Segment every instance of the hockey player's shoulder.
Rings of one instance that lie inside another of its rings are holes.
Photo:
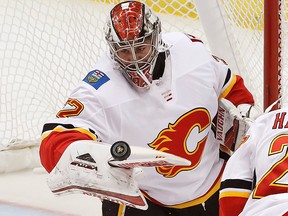
[[[164,41],[172,43],[174,42],[175,43],[180,42],[187,39],[191,41],[191,45],[192,44],[204,45],[203,41],[195,36],[194,35],[182,32],[170,32],[163,35],[163,37]]]
[[[191,59],[197,59],[198,62],[200,57],[203,61],[203,55],[205,59],[207,58],[211,58],[210,54],[206,48],[206,46],[201,40],[194,36],[186,33],[178,32],[172,32],[164,35],[163,36],[163,40],[170,48],[171,53],[175,53],[182,52],[182,57],[184,60],[183,56],[186,56],[186,60],[188,57],[190,63]]]
[[[107,68],[103,68],[99,69],[97,68],[87,73],[87,74],[81,83],[78,87],[78,91],[82,93],[85,92],[86,96],[90,94],[93,97],[97,97],[101,98],[103,104],[107,104],[109,106],[116,103],[120,103],[124,101],[130,100],[133,98],[138,97],[136,93],[131,90],[131,86],[129,84],[121,73],[122,72]]]
[[[110,80],[110,79],[107,74],[98,69],[93,69],[95,70],[90,71],[83,80],[85,82],[90,85],[97,90],[106,83]]]
[[[109,92],[109,94],[113,92],[119,92],[127,91],[131,88],[129,84],[121,73],[122,72],[107,68],[100,68],[102,69],[97,68],[87,73],[87,74],[83,80],[82,85],[82,87],[85,82],[84,87],[88,85],[90,90],[93,89],[94,94],[95,93],[97,92],[102,94],[106,92]]]
[[[97,91],[97,92],[102,91],[109,86],[117,85],[117,83],[122,82],[121,79],[123,79],[122,74],[117,71],[113,68],[115,68],[115,63],[108,56],[108,54],[104,54],[99,60],[98,62],[92,70],[88,72],[83,80],[83,82],[87,84]]]

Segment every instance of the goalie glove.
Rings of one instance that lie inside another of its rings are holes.
[[[68,146],[56,166],[49,175],[48,181],[48,185],[53,193],[57,195],[79,193],[95,197],[130,206],[135,208],[146,209],[147,204],[134,179],[135,176],[134,169],[124,169],[110,166],[108,162],[111,158],[110,149],[111,145],[110,145],[93,141],[80,140],[82,141],[77,141]]]
[[[108,200],[120,204],[145,210],[148,207],[145,199],[141,192],[135,179],[143,171],[138,167],[143,166],[153,166],[190,165],[190,161],[170,154],[150,149],[132,146],[121,145],[117,142],[111,146],[105,143],[101,143],[94,141],[82,140],[71,143],[65,151],[55,167],[49,175],[48,180],[48,185],[54,194],[59,195],[75,193],[79,193]]]
[[[243,138],[250,126],[260,114],[257,108],[249,104],[240,104],[237,108],[233,103],[223,97],[219,102],[218,109],[216,125],[216,138],[219,143],[228,147],[231,151],[235,151],[239,146]]]

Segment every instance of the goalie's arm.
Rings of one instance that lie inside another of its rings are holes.
[[[218,113],[213,122],[216,127],[216,139],[222,144],[226,146],[233,151],[237,148],[242,139],[249,127],[251,122],[252,122],[259,116],[261,112],[254,105],[254,100],[253,96],[246,87],[243,80],[241,76],[233,74],[230,69],[228,69],[226,75],[219,99],[219,106]],[[219,114],[220,116],[221,121],[219,121]],[[225,113],[224,119],[222,118]],[[221,123],[221,125],[218,124]]]
[[[248,104],[242,104],[237,107],[231,102],[223,97],[219,102],[217,115],[214,120],[215,128],[215,132],[216,140],[222,145],[224,145],[234,152],[238,148],[240,144],[242,139],[250,127],[250,126],[254,121],[261,113],[253,106]]]
[[[223,89],[225,93],[222,95],[223,97],[231,102],[237,107],[242,104],[247,104],[254,105],[254,100],[253,96],[244,84],[244,82],[241,76],[237,75],[233,75],[229,70],[227,74],[226,80],[228,80],[228,76],[232,76],[231,79],[233,80],[230,85]]]
[[[76,141],[81,140],[96,140],[96,136],[88,130],[81,128],[76,128],[72,125],[58,124],[54,124],[48,123],[43,126],[42,138],[39,151],[41,163],[46,170],[50,173],[53,168],[54,168],[61,157],[63,153],[70,144]]]

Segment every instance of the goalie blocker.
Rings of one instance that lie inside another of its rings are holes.
[[[146,201],[139,188],[136,181],[137,176],[142,173],[140,167],[170,166],[181,165],[190,165],[191,162],[180,157],[167,153],[140,147],[130,146],[126,143],[122,141],[114,143],[112,146],[105,143],[100,143],[95,141],[81,140],[73,143],[67,148],[55,167],[49,175],[48,180],[48,185],[54,194],[59,195],[78,193],[111,201],[120,204],[144,210],[148,208]]]
[[[242,139],[250,126],[254,121],[261,113],[258,109],[253,106],[249,104],[240,104],[237,108],[233,103],[223,97],[219,102],[218,111],[216,118],[216,123],[214,120],[214,130],[216,138],[220,145],[228,147],[232,152],[236,150],[241,143]]]

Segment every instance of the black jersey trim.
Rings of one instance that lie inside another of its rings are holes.
[[[44,124],[42,132],[43,133],[47,131],[50,131],[54,129],[59,126],[61,126],[67,129],[72,129],[77,128],[73,125],[71,124],[67,124],[51,123],[46,123],[48,124]],[[93,130],[89,128],[89,131],[93,134],[95,134],[95,130],[94,132]]]
[[[226,161],[228,161],[231,156],[227,153],[223,151],[219,150],[219,157],[225,160]]]
[[[228,179],[223,182],[221,182],[220,190],[227,188],[235,188],[246,189],[251,190],[252,188],[252,183],[253,182],[244,180],[236,179]]]
[[[231,78],[231,74],[232,75],[230,68],[229,70],[228,68],[227,75],[224,82],[223,87],[228,83]]]

